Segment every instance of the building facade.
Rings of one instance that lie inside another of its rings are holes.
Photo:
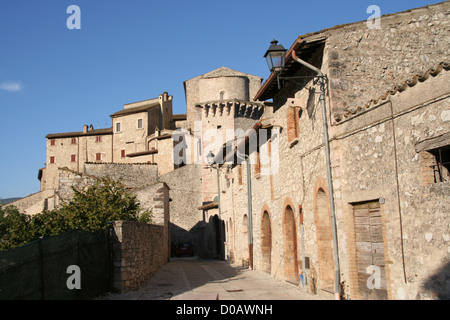
[[[234,162],[222,166],[221,187],[226,193],[221,197],[222,218],[226,225],[226,250],[235,262],[268,272],[277,278],[300,284],[307,291],[332,297],[336,294],[349,299],[432,299],[449,297],[448,211],[450,207],[449,154],[450,113],[448,62],[450,57],[448,45],[449,2],[382,17],[382,31],[369,29],[364,21],[298,37],[286,55],[286,67],[280,77],[292,77],[278,87],[277,75],[272,74],[254,98],[257,102],[273,99],[273,107],[267,108],[255,133],[261,153],[265,143],[269,161],[259,163],[258,149],[249,170]],[[328,179],[322,108],[319,99],[321,89],[315,73],[295,60],[296,56],[318,68],[327,76],[325,112],[330,151],[331,186]],[[264,163],[270,167],[269,173],[263,174]],[[274,162],[273,153],[278,153],[278,161]],[[246,175],[251,176],[249,189]],[[330,202],[330,191],[334,196]]]
[[[56,206],[62,168],[85,174],[117,176],[124,175],[116,164],[130,168],[140,164],[155,165],[149,169],[153,178],[144,177],[138,193],[143,202],[150,199],[144,181],[163,183],[170,197],[170,241],[192,241],[199,257],[223,259],[271,274],[274,278],[299,284],[306,291],[332,298],[363,299],[446,299],[450,297],[449,280],[450,138],[449,46],[450,2],[441,3],[381,17],[381,30],[369,28],[366,21],[339,26],[298,37],[286,53],[286,67],[281,74],[272,73],[263,84],[261,78],[223,67],[184,82],[187,114],[172,115],[172,97],[165,93],[154,99],[129,104],[112,115],[112,128],[104,129],[83,128],[82,132],[47,135],[47,164],[39,173],[42,187],[40,195],[33,195],[33,208],[41,206],[44,198],[48,207]],[[299,63],[298,59],[308,62],[324,74],[325,86],[321,86],[316,72]],[[212,152],[214,163],[208,163],[207,155]]]

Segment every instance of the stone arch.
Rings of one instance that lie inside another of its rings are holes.
[[[261,221],[261,243],[262,265],[262,270],[266,272],[271,273],[271,268],[272,260],[271,262],[272,254],[272,237],[271,220],[270,215],[268,209],[264,208]]]
[[[297,251],[297,236],[295,220],[294,207],[292,204],[287,204],[284,209],[283,220],[283,247],[284,255],[283,259],[284,265],[284,274],[285,280],[289,281],[298,282],[299,280],[298,266]]]
[[[334,264],[333,241],[332,231],[331,214],[329,201],[328,190],[324,185],[319,184],[315,193],[315,205],[314,209],[315,215],[316,234],[318,258],[318,286],[323,289],[333,289],[334,283]]]

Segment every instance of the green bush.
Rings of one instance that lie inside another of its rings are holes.
[[[98,232],[104,230],[108,227],[108,222],[121,220],[128,221],[137,221],[151,223],[152,212],[141,212],[140,204],[135,195],[132,195],[122,183],[105,178],[100,180],[94,185],[85,189],[73,189],[74,195],[71,200],[63,203],[60,208],[51,211],[45,210],[32,217],[19,212],[16,208],[10,206],[6,207],[0,207],[0,250],[7,250],[27,243],[42,237],[57,235],[72,229],[79,229],[91,232]]]
[[[9,206],[7,207],[0,207],[0,250],[8,250],[13,248],[19,246],[23,245],[34,240],[34,234],[31,222],[32,218],[29,216],[21,213],[14,207]]]

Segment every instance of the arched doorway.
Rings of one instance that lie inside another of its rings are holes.
[[[270,217],[268,212],[264,211],[262,219],[261,232],[261,240],[262,262],[262,270],[266,272],[271,273],[271,264],[272,242],[272,235]]]
[[[319,188],[316,195],[315,214],[316,231],[318,251],[318,258],[319,274],[318,285],[323,289],[329,289],[333,290],[334,284],[334,266],[333,245],[333,241],[331,221],[331,216],[328,197],[327,193],[321,188]]]
[[[284,270],[285,280],[293,282],[298,282],[299,280],[298,268],[297,249],[297,239],[295,221],[294,213],[292,208],[289,204],[285,209],[283,222],[284,244]]]
[[[213,251],[213,256],[217,259],[221,260],[224,259],[224,255],[225,249],[224,250],[225,234],[225,228],[224,223],[223,221],[219,219],[218,215],[214,215],[212,219],[212,232],[214,236],[213,240],[215,245],[214,244]]]
[[[248,234],[249,227],[248,222],[248,216],[245,214],[243,218],[242,227],[242,236],[241,240],[242,250],[242,265],[245,266],[249,266],[249,253]]]

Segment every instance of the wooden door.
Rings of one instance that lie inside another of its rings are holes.
[[[353,206],[355,225],[356,246],[358,278],[359,291],[362,298],[370,300],[382,300],[387,299],[387,293],[385,264],[384,245],[382,229],[383,229],[380,205],[378,201],[357,204]]]

